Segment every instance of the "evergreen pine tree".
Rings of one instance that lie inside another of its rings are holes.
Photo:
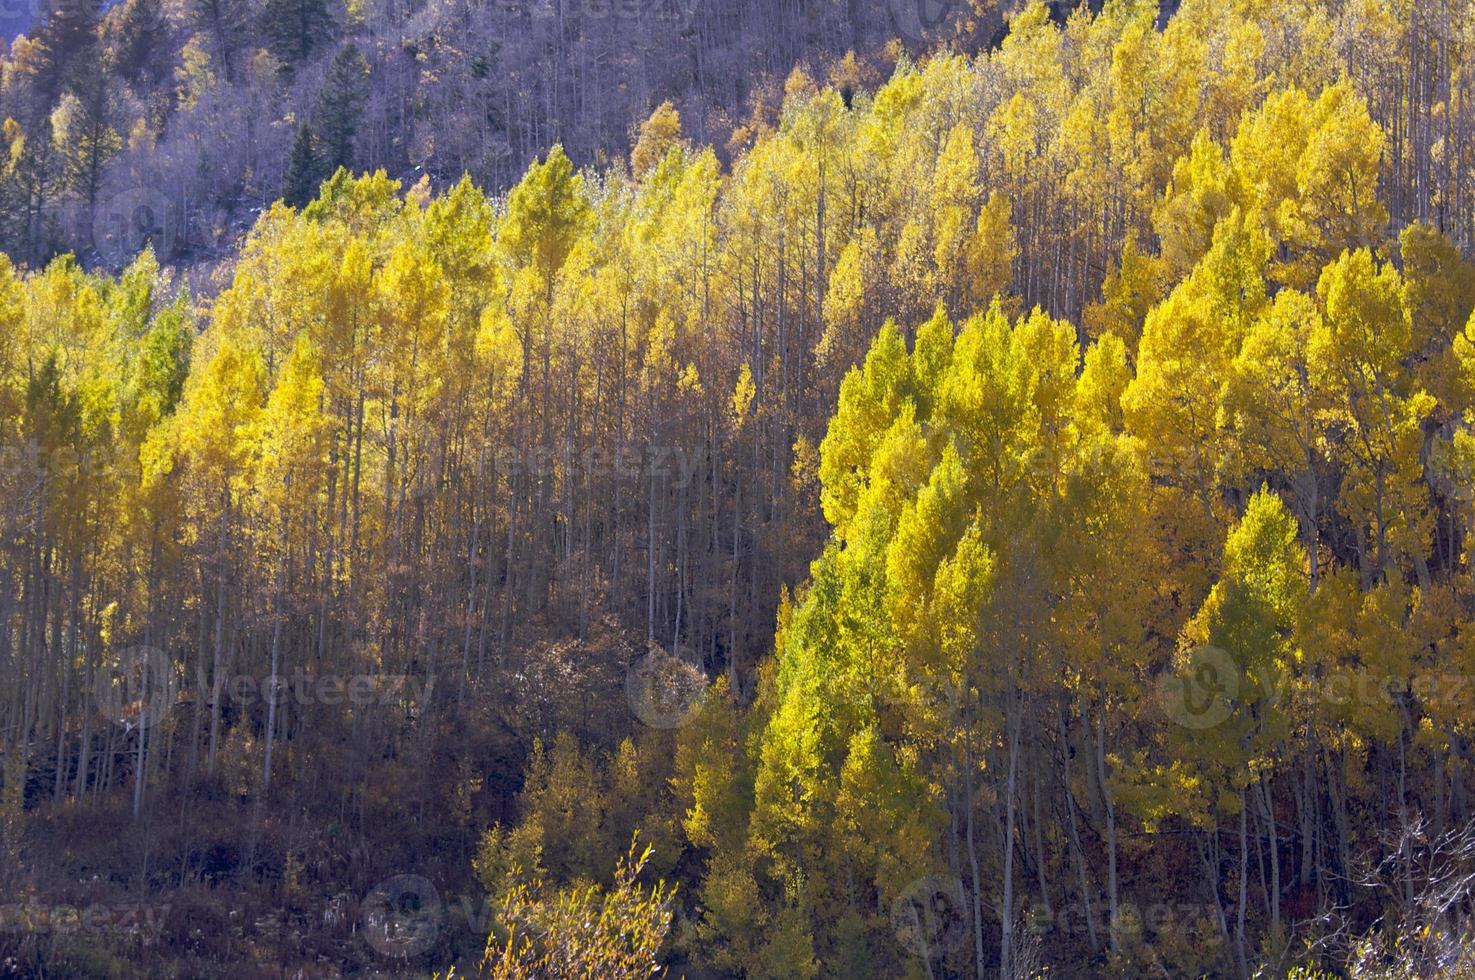
[[[148,81],[156,84],[168,70],[162,62],[171,55],[168,50],[169,34],[161,0],[127,0],[119,6],[119,13],[109,20],[108,46],[110,55],[121,77],[131,82]]]
[[[313,123],[321,148],[321,162],[324,174],[331,174],[341,167],[353,170],[353,142],[369,93],[369,66],[356,45],[349,43],[340,50],[332,62],[317,100]]]
[[[313,144],[312,134],[307,124],[300,124],[297,129],[282,195],[287,204],[300,208],[315,198],[320,181],[320,170]]]
[[[302,63],[329,37],[333,25],[325,0],[266,0],[261,9],[261,30],[266,40],[268,49],[290,68]]]
[[[98,0],[50,0],[45,5],[41,23],[36,31],[37,65],[36,74],[41,92],[49,96],[55,96],[67,67],[96,42],[99,8]]]
[[[190,0],[188,9],[190,21],[198,33],[204,35],[208,42],[205,46],[213,62],[228,81],[235,81],[240,52],[249,53],[256,45],[249,45],[249,7],[246,0]]]

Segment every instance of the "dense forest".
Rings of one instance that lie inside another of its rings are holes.
[[[0,231],[12,260],[38,265],[66,250],[117,273],[148,240],[162,262],[224,260],[254,219],[280,196],[300,207],[338,167],[453,184],[464,172],[485,189],[503,191],[556,142],[581,166],[625,156],[631,128],[663,100],[672,100],[693,138],[730,158],[746,137],[752,98],[776,105],[783,79],[797,63],[862,51],[869,72],[887,69],[898,51],[948,39],[971,52],[1003,35],[1001,0],[267,0],[8,0],[0,6],[0,35],[13,40],[0,61]],[[1054,17],[1062,19],[1069,6],[1055,0]]]
[[[1475,977],[1475,131],[1475,18],[1466,4],[1404,0],[1188,0],[1170,16],[1140,0],[1072,10],[1024,4],[995,36],[978,10],[915,7],[953,39],[924,55],[863,42],[894,23],[799,37],[785,18],[843,26],[866,6],[722,6],[763,20],[763,39],[726,22],[727,63],[696,62],[735,87],[718,97],[668,78],[629,79],[675,53],[610,60],[580,45],[660,43],[659,35],[545,20],[518,70],[476,64],[500,8],[348,5],[311,46],[314,0],[194,0],[160,12],[127,0],[99,15],[71,2],[4,61],[0,304],[0,974],[17,976],[952,977]],[[227,222],[206,242],[156,220],[180,203],[229,215],[273,199],[235,245]],[[765,83],[743,43],[801,64]],[[122,225],[90,236],[101,202],[125,198]]]

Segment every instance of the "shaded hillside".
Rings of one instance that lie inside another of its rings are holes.
[[[1463,100],[1475,49],[1452,11],[1396,4],[1194,3],[1165,23],[1151,4],[1113,4],[1061,20],[1036,3],[975,56],[939,53],[867,81],[859,64],[786,73],[774,110],[729,148],[704,145],[675,106],[658,105],[606,165],[580,168],[555,144],[506,190],[342,170],[261,214],[205,296],[145,250],[114,276],[62,257],[38,269],[0,267],[0,889],[46,911],[0,933],[0,967],[24,975],[283,976],[463,973],[792,977],[1123,976],[1436,975],[1470,969],[1475,759],[1469,700],[1475,669],[1475,295],[1472,112]],[[287,160],[361,151],[376,129],[347,128],[329,99]],[[328,91],[361,93],[357,59],[330,55]]]

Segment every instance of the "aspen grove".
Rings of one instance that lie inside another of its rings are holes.
[[[31,903],[167,905],[153,936],[114,929],[0,928],[1,974],[91,976],[833,977],[1475,977],[1475,193],[1475,20],[1467,4],[1402,0],[1186,0],[1171,17],[1138,0],[1059,14],[1037,1],[1014,10],[997,45],[827,58],[799,69],[718,148],[691,139],[671,102],[634,129],[629,157],[581,167],[551,144],[504,193],[459,181],[337,170],[299,207],[278,200],[207,275],[144,248],[115,276],[67,254],[36,267],[0,259],[0,885]],[[435,883],[441,914],[433,930],[367,943],[366,894],[402,873]]]

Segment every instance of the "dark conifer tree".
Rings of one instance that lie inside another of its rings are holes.
[[[354,170],[354,139],[369,93],[369,66],[357,46],[349,42],[338,52],[329,68],[317,101],[313,122],[313,127],[319,143],[322,172],[329,175],[341,167]]]
[[[212,62],[227,81],[234,81],[237,77],[240,61],[250,46],[250,12],[247,0],[191,0],[189,7],[190,20],[196,31],[205,36]]]
[[[129,82],[156,84],[166,75],[165,63],[168,56],[169,26],[163,10],[162,0],[127,0],[118,6],[117,14],[108,22],[107,43],[110,57],[118,75]]]
[[[296,68],[332,36],[333,22],[325,0],[267,0],[261,8],[260,21],[261,31],[270,51],[289,68]]]
[[[292,148],[290,161],[283,191],[283,200],[295,207],[303,207],[316,196],[321,174],[320,166],[314,149],[312,133],[307,124],[300,124],[297,129]]]

